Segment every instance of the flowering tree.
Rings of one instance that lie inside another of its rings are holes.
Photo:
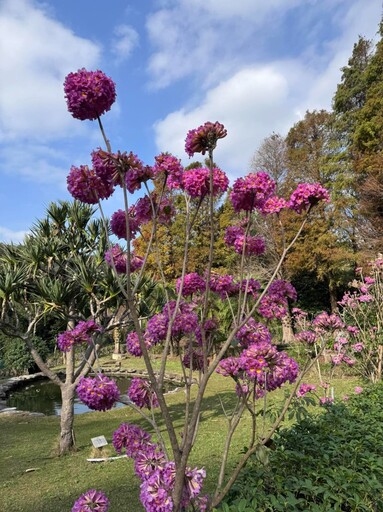
[[[127,335],[127,349],[134,356],[143,356],[149,379],[133,379],[128,391],[129,403],[147,419],[156,436],[156,443],[149,433],[134,425],[124,423],[114,432],[113,443],[117,452],[124,452],[134,460],[135,470],[142,483],[140,497],[145,509],[150,512],[210,510],[219,504],[230,488],[249,457],[266,445],[282,420],[305,372],[316,359],[309,359],[300,372],[296,362],[284,352],[279,352],[272,342],[270,332],[261,320],[283,317],[286,313],[287,301],[295,298],[296,292],[291,284],[283,280],[275,280],[283,261],[307,222],[310,211],[320,201],[329,199],[327,191],[318,183],[300,184],[288,200],[277,196],[275,182],[264,172],[252,173],[233,182],[230,198],[238,222],[226,230],[225,243],[241,256],[241,266],[237,276],[213,273],[215,234],[214,208],[218,197],[228,190],[229,181],[225,173],[214,164],[213,152],[219,140],[227,136],[226,128],[219,122],[209,122],[187,133],[185,151],[191,158],[196,152],[208,156],[207,167],[184,169],[177,157],[167,154],[158,155],[153,166],[144,165],[134,153],[113,152],[102,126],[101,115],[110,109],[115,99],[115,84],[100,71],[94,72],[83,70],[67,75],[64,85],[69,112],[80,120],[97,120],[107,149],[92,152],[92,169],[87,166],[72,167],[68,179],[68,190],[76,199],[89,204],[98,204],[100,213],[104,219],[101,201],[110,197],[117,186],[123,189],[124,207],[113,214],[110,222],[112,233],[122,241],[118,244],[111,244],[104,257],[114,272],[135,329]],[[168,299],[162,310],[143,323],[137,311],[137,284],[144,273],[149,254],[155,253],[159,274],[166,285],[156,231],[159,225],[171,222],[175,210],[164,192],[165,188],[181,191],[185,202],[185,242],[181,274],[173,285],[176,291],[176,300]],[[190,468],[189,458],[197,437],[204,396],[210,379],[214,372],[232,378],[235,384],[237,405],[228,417],[228,431],[222,451],[222,462],[214,493],[210,497],[201,493],[206,473],[203,468]],[[269,282],[262,285],[251,276],[249,263],[266,250],[265,243],[254,231],[254,218],[258,215],[278,215],[282,209],[290,209],[301,217],[300,227],[290,241],[284,238],[282,224],[283,251]],[[181,437],[163,391],[167,360],[171,344],[184,345],[179,357],[185,384],[185,401]],[[188,270],[190,236],[198,209],[205,202],[209,213],[209,251],[206,269],[203,275]],[[119,397],[114,382],[101,375],[80,380],[78,393],[82,400],[95,410],[107,410]],[[266,434],[259,430],[258,417],[260,398],[264,407],[269,394],[287,382],[295,384],[277,419]],[[231,475],[226,475],[228,455],[233,437],[242,416],[246,411],[251,415],[252,424],[248,446]],[[81,496],[72,511],[94,509],[105,512],[109,503],[102,493],[92,490]],[[150,222],[152,227],[145,257],[138,257],[132,249],[132,242],[143,226]],[[231,317],[224,327],[215,314],[217,301],[227,302]],[[162,346],[160,372],[154,371],[149,351],[156,345]],[[162,434],[150,411],[159,406],[166,429],[166,437]],[[147,193],[133,205],[129,195],[143,187]],[[150,184],[153,179],[162,180],[161,192],[151,190]],[[197,388],[193,394],[191,387],[195,384]]]

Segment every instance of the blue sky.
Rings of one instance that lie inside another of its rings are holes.
[[[333,94],[341,75],[340,68],[346,64],[359,34],[371,39],[375,39],[382,8],[381,0],[112,0],[108,3],[104,0],[0,0],[0,241],[20,241],[36,219],[43,217],[48,202],[69,198],[66,188],[66,177],[71,165],[90,164],[90,152],[103,144],[96,123],[73,120],[66,110],[62,85],[66,74],[82,67],[102,70],[116,81],[118,100],[103,120],[113,150],[133,150],[146,164],[152,164],[155,155],[162,151],[169,151],[188,162],[183,147],[187,131],[207,121],[220,121],[228,128],[228,136],[220,142],[214,158],[232,179],[248,172],[251,158],[263,139],[274,131],[283,134],[310,109],[330,108]],[[117,195],[104,208],[109,215],[121,206]]]

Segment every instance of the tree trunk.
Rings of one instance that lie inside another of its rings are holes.
[[[293,342],[295,338],[294,333],[291,314],[289,309],[287,309],[287,312],[285,316],[281,318],[282,328],[282,339],[283,343],[289,344]]]
[[[75,446],[74,432],[73,428],[74,416],[74,408],[75,386],[73,385],[64,384],[61,388],[62,403],[60,429],[60,445],[59,450],[60,456],[73,450]]]
[[[339,311],[337,300],[337,288],[334,282],[330,278],[329,283],[329,294],[330,302],[331,312],[336,314],[340,312]]]

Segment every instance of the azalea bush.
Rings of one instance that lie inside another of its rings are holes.
[[[102,72],[82,69],[67,76],[64,86],[69,111],[78,120],[97,120],[106,148],[92,151],[91,165],[72,166],[68,178],[68,190],[77,201],[98,206],[106,230],[110,229],[120,243],[110,243],[104,259],[113,270],[134,329],[127,334],[126,345],[130,355],[144,358],[148,379],[134,378],[127,392],[128,403],[147,420],[150,432],[128,423],[122,423],[113,435],[113,445],[118,453],[123,453],[133,460],[136,474],[140,481],[140,499],[147,512],[211,510],[219,505],[252,454],[261,454],[286,415],[306,372],[314,365],[324,348],[323,343],[313,355],[309,350],[301,369],[297,362],[275,344],[266,322],[286,315],[289,300],[296,300],[296,291],[290,283],[277,278],[286,255],[302,232],[312,210],[319,201],[329,201],[329,193],[318,183],[302,184],[287,198],[276,196],[276,183],[264,172],[253,173],[235,180],[230,189],[228,175],[214,163],[214,151],[219,141],[229,134],[220,122],[208,122],[186,133],[185,151],[191,158],[197,153],[207,156],[205,165],[185,169],[178,158],[168,153],[157,154],[152,165],[146,165],[133,152],[113,151],[102,124],[101,116],[110,109],[116,97],[115,83]],[[194,446],[198,439],[198,429],[204,405],[203,399],[210,379],[215,371],[233,381],[234,408],[223,411],[227,419],[227,434],[223,446],[218,478],[209,496],[202,489],[206,474],[204,467],[191,467],[189,461]],[[172,283],[166,282],[162,259],[163,250],[157,236],[159,227],[171,223],[175,214],[174,197],[183,198],[186,213],[184,254],[181,275]],[[226,231],[225,244],[240,256],[240,268],[235,276],[216,272],[214,264],[216,232],[213,210],[224,194],[228,194],[236,215],[235,222]],[[269,215],[276,216],[280,226],[283,243],[282,254],[268,282],[259,282],[251,272],[253,259],[262,257],[267,248],[255,229],[255,218]],[[108,410],[121,397],[113,380],[98,374],[80,379],[77,390],[79,397],[93,410]],[[167,295],[165,306],[146,319],[138,315],[139,285],[145,271],[149,256],[153,256],[157,266],[158,283]],[[185,385],[185,400],[181,427],[168,404],[163,388],[170,347],[177,347]],[[192,228],[203,207],[208,213],[206,234],[210,248],[204,274],[188,271],[188,260]],[[85,344],[91,345],[100,328],[92,318],[59,335],[58,344],[63,351]],[[244,413],[250,415],[251,423],[247,444],[234,469],[228,470],[227,463],[232,439]],[[114,498],[108,498],[99,490],[91,489],[78,499],[73,508],[74,512],[93,510],[105,512]],[[293,384],[273,424],[268,426],[265,415],[270,394],[287,383]],[[288,209],[301,217],[300,227],[292,239],[286,241],[281,212]],[[102,201],[110,198],[117,186],[122,189],[123,203],[108,222],[103,213]],[[133,242],[145,229],[148,235],[146,254],[135,253]],[[217,313],[217,303],[226,303],[231,319],[223,323]],[[158,373],[153,368],[150,351],[160,349],[161,364]],[[159,407],[165,430],[159,427],[152,412]],[[141,190],[141,197],[135,201],[132,195]],[[174,293],[169,295],[169,283]]]
[[[352,289],[346,293],[339,303],[344,321],[347,325],[347,336],[339,350],[339,359],[344,360],[351,356],[355,363],[355,368],[362,377],[374,383],[380,381],[382,377],[383,351],[383,258],[379,257],[369,264],[369,274],[364,276],[362,268],[357,268],[358,278],[351,283]]]

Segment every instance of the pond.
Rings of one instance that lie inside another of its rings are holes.
[[[6,403],[7,407],[15,407],[19,410],[42,413],[46,415],[61,415],[61,397],[60,388],[48,380],[41,380],[27,385],[12,391],[8,398]],[[74,407],[74,414],[80,414],[93,411],[84,404],[76,397]],[[115,379],[121,394],[126,394],[130,381],[127,377]],[[118,403],[114,407],[123,407],[123,404]]]

